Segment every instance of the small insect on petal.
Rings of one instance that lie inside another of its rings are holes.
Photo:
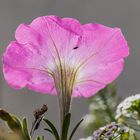
[[[78,46],[77,46],[72,49],[78,49]]]

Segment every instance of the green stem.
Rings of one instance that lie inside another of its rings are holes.
[[[138,140],[135,134],[134,135],[135,140]]]
[[[112,114],[112,110],[110,108],[106,98],[104,94],[104,93],[101,92],[99,95],[103,102],[106,107],[105,111],[106,109],[106,112],[110,118],[111,121],[115,121],[115,119],[113,115]]]

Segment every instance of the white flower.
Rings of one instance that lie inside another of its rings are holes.
[[[131,96],[127,98],[118,105],[116,112],[116,119],[120,118],[122,116],[127,117],[131,117],[137,119],[138,117],[138,112],[135,110],[130,110],[134,102],[139,100],[140,102],[140,94],[136,94],[136,95]]]

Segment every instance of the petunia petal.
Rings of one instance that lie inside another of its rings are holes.
[[[17,41],[13,42],[11,42],[6,51],[3,58],[4,68],[4,72],[5,78],[8,82],[12,86],[16,88],[22,88],[26,86],[29,88],[34,90],[51,94],[52,90],[55,92],[52,94],[56,94],[56,92],[54,88],[54,80],[50,74],[50,73],[55,72],[58,66],[58,61],[62,60],[63,59],[68,55],[69,51],[73,49],[76,45],[78,41],[79,36],[72,32],[63,28],[56,22],[50,17],[40,17],[33,21],[29,26],[24,24],[20,25],[17,30],[16,33],[16,37]],[[14,80],[16,75],[18,80]]]
[[[22,88],[26,86],[31,87],[33,84],[34,86],[41,85],[39,86],[43,88],[43,91],[40,87],[38,90],[38,91],[47,93],[48,92],[52,93],[51,92],[54,87],[54,82],[52,78],[53,77],[50,77],[47,71],[48,70],[43,69],[42,66],[46,64],[40,62],[44,62],[42,58],[38,56],[37,52],[33,46],[27,45],[23,45],[16,42],[11,42],[11,43],[7,49],[7,53],[5,54],[3,59],[4,67],[3,67],[5,79],[8,81],[9,85],[10,85],[15,88]],[[32,89],[36,90],[37,89],[32,87]],[[46,85],[46,88],[42,86]]]
[[[71,18],[63,18],[62,21],[62,27],[63,25],[66,29],[70,30],[79,35],[83,35],[81,34],[83,33],[82,26],[78,20]]]
[[[123,57],[127,57],[129,53],[129,50],[128,45],[120,29],[118,28],[111,28],[98,24],[85,24],[87,25],[83,25],[83,33],[81,41],[79,44],[80,48],[81,48],[81,52],[79,50],[79,53],[86,51],[87,52],[83,54],[85,55],[92,56],[97,60],[93,62],[95,62],[102,63],[102,61],[104,61],[103,63],[105,63],[112,62],[122,58]]]
[[[83,25],[79,23],[76,19],[68,18],[60,18],[56,16],[44,16],[36,19],[29,25],[21,24],[16,31],[15,38],[16,36],[16,41],[10,43],[5,53],[3,58],[4,72],[5,78],[12,87],[19,88],[27,87],[35,91],[56,95],[56,79],[58,80],[57,83],[61,83],[59,81],[63,72],[63,80],[68,83],[71,83],[69,88],[71,92],[71,87],[73,84],[73,91],[72,96],[76,97],[78,96],[89,97],[93,95],[98,91],[117,78],[123,68],[124,62],[124,58],[128,56],[129,52],[128,45],[120,29],[118,28],[111,28],[98,24],[87,24]],[[73,80],[73,76],[75,81],[65,81],[68,80]],[[68,76],[66,79],[64,75]],[[54,75],[56,76],[54,79]]]
[[[22,24],[20,24],[16,31],[15,36],[16,39],[19,43],[24,44],[28,44],[41,45],[41,38],[39,34],[40,33],[38,33],[28,25]]]
[[[78,96],[89,97],[93,95],[103,88],[108,84],[110,83],[118,77],[121,72],[122,72],[124,64],[124,60],[122,59],[116,62],[107,64],[103,64],[93,67],[92,68],[94,69],[89,69],[89,67],[87,67],[81,71],[79,79],[77,79],[77,83],[78,83],[75,87],[73,92],[73,96],[76,97]]]
[[[80,63],[79,67],[79,71],[77,81],[79,83],[77,87],[75,88],[79,90],[73,92],[73,96],[82,96],[87,97],[91,96],[95,93],[94,88],[96,92],[103,88],[106,85],[110,83],[118,77],[118,76],[121,72],[123,68],[124,62],[123,58],[127,57],[129,53],[129,51],[127,43],[120,30],[121,29],[115,28],[109,28],[102,25],[94,24],[88,24],[83,26],[83,35],[79,44],[79,48],[71,55],[74,55],[78,63],[76,64]],[[99,82],[99,86],[95,88],[94,86]],[[93,89],[91,88],[90,90],[90,87],[94,87]],[[84,86],[84,82],[86,86]]]

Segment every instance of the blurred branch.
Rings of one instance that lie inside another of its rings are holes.
[[[97,93],[96,95],[91,98],[90,97],[89,104],[89,112],[85,117],[83,124],[83,127],[86,133],[89,134],[93,133],[94,130],[98,129],[98,128],[114,121],[115,121],[115,113],[114,115],[117,106],[120,100],[119,96],[118,98],[117,95],[116,88],[114,83],[113,83],[109,85],[102,90]]]
[[[111,108],[107,98],[105,94],[107,91],[108,93],[107,89],[108,91],[108,87],[106,88],[105,89],[100,91],[99,95],[101,99],[102,100],[105,107],[105,111],[106,113],[109,117],[111,121],[115,121],[115,117],[113,116],[114,112],[113,114],[113,109]]]

